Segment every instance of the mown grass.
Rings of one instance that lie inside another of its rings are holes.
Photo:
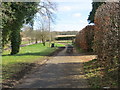
[[[18,54],[14,55],[9,55],[10,51],[8,50],[4,51],[2,55],[2,69],[3,73],[2,74],[2,79],[4,80],[9,79],[14,76],[14,75],[27,67],[33,63],[37,61],[42,61],[43,59],[44,58],[53,52],[57,49],[57,47],[53,48],[50,48],[47,42],[46,45],[47,46],[43,46],[40,42],[39,44],[36,44],[23,47],[20,48],[20,52]],[[57,46],[65,46],[61,44],[58,44],[56,43]]]
[[[72,40],[57,40],[54,42],[61,43],[68,44],[72,44]]]
[[[107,73],[104,72],[104,70],[105,68],[100,66],[98,62],[97,63],[97,59],[94,59],[94,60],[84,63],[84,68],[86,75],[86,76],[88,79],[89,85],[90,83],[91,88],[101,88],[105,87],[116,88],[118,87],[118,80],[117,82],[118,78],[118,70],[116,68],[112,68],[108,70],[110,71]]]
[[[61,43],[57,43],[56,41],[55,46],[56,47],[64,47],[65,45]]]
[[[29,44],[31,42],[27,41],[21,41],[21,44]]]

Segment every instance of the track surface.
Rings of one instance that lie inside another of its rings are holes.
[[[74,53],[70,54],[68,54],[66,53],[66,49],[65,49],[59,53],[55,56],[54,56],[48,60],[45,64],[36,69],[35,72],[28,75],[22,80],[19,82],[21,83],[14,87],[17,88],[88,88],[89,86],[85,77],[84,71],[83,68],[83,62],[85,62],[95,58],[97,56],[93,55],[82,55],[78,54],[74,49]]]

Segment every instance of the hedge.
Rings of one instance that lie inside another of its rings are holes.
[[[116,2],[106,2],[106,4],[101,5],[97,10],[95,15],[95,19],[94,24],[95,22],[94,43],[94,50],[98,56],[98,61],[101,61],[101,65],[105,66],[107,71],[110,66],[116,66],[118,63],[118,52],[119,42],[118,44],[119,40],[118,34],[120,31],[120,15],[119,17],[120,11],[120,3]]]
[[[75,42],[76,42],[77,47],[79,47],[85,51],[91,51],[92,50],[94,35],[94,25],[89,25],[87,26],[80,31],[76,36]]]

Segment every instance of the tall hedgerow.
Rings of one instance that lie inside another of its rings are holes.
[[[119,18],[120,10],[120,3],[118,2],[106,2],[106,4],[102,4],[97,10],[95,16],[95,22],[94,20],[95,25],[95,29],[94,44],[94,50],[98,56],[98,60],[102,66],[103,65],[105,67],[105,71],[108,72],[108,71],[111,66],[116,66],[114,67],[118,66],[118,55],[119,39],[118,32],[120,32],[120,16]]]
[[[80,31],[76,36],[76,40],[74,41],[76,41],[76,45],[85,51],[92,51],[93,42],[94,36],[94,25],[89,25],[87,26]]]

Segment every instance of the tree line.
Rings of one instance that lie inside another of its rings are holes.
[[[31,29],[29,26],[25,26],[23,32],[22,30],[21,34],[23,41],[29,41],[29,43],[36,42],[34,43],[43,42],[41,43],[45,46],[46,45],[46,41],[54,41],[55,37],[56,34],[54,32],[50,32],[47,27],[38,29],[36,30]]]
[[[28,26],[24,26],[22,32],[21,33],[23,40],[29,41],[29,43],[36,42],[34,43],[38,43],[38,41],[41,41],[43,44],[44,46],[46,41],[51,41],[49,40],[54,41],[59,39],[55,37],[58,35],[75,35],[79,32],[77,31],[53,31],[49,32],[48,27],[48,26],[43,27],[42,25],[42,27],[35,30],[32,30],[32,28]],[[72,37],[68,37],[65,39],[70,39],[71,41]],[[42,23],[45,24],[45,23],[46,22]],[[64,38],[63,39],[64,41]]]

